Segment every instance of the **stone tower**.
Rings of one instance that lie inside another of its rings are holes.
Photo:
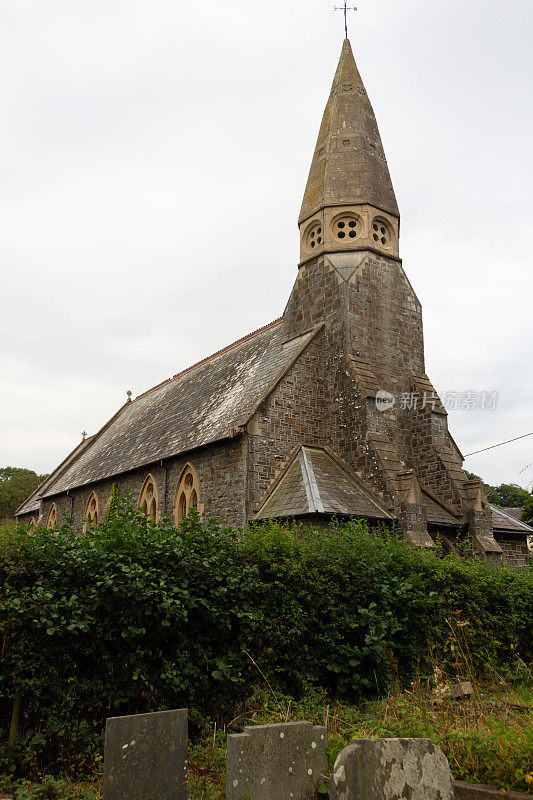
[[[375,116],[352,54],[350,43],[346,38],[343,44],[342,52],[322,121],[299,217],[300,237],[300,261],[304,262],[322,252],[347,252],[373,249],[398,257],[399,212]]]
[[[354,59],[349,40],[345,40],[322,121],[299,216],[300,260],[298,275],[284,314],[286,336],[289,340],[319,324],[324,324],[323,365],[328,391],[326,422],[329,431],[336,430],[332,445],[366,482],[382,495],[405,535],[418,545],[433,546],[427,527],[428,512],[435,517],[435,507],[469,533],[476,551],[499,558],[502,550],[492,536],[492,517],[479,482],[468,481],[462,469],[462,455],[448,431],[446,411],[425,372],[421,305],[403,269],[399,253],[399,211],[375,115]]]

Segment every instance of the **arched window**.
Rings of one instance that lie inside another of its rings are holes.
[[[84,533],[89,527],[98,525],[99,519],[99,507],[98,500],[95,493],[93,491],[89,498],[86,506],[84,528],[83,526]]]
[[[148,475],[143,485],[139,499],[139,507],[149,520],[157,521],[158,517],[158,496],[156,484],[152,476]]]
[[[184,469],[180,478],[176,492],[174,507],[174,519],[177,524],[181,523],[192,509],[197,509],[201,515],[204,507],[201,504],[201,496],[199,479],[196,471],[192,465],[187,464]]]
[[[55,503],[54,503],[51,508],[48,515],[46,528],[53,528],[57,527],[57,511]]]

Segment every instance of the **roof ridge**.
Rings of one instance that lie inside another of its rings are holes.
[[[210,355],[177,373],[170,378],[164,380],[155,386],[136,396],[133,401],[133,403],[150,393],[207,362],[221,354],[226,352],[236,346],[248,340],[254,336],[268,329],[281,322],[284,317],[279,317],[273,321],[257,329]]]
[[[305,445],[302,445],[300,449],[300,462],[302,469],[302,474],[307,495],[308,495],[308,500],[311,512],[324,513],[324,507],[316,479],[312,462],[308,457]]]

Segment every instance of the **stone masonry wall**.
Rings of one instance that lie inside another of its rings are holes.
[[[385,418],[385,432],[394,446],[399,459],[409,468],[413,467],[409,433],[412,427],[409,409],[402,409],[402,396],[411,392],[411,373],[424,372],[424,350],[421,306],[405,275],[402,266],[398,261],[369,252],[347,285],[348,305],[348,345],[353,355],[369,362],[376,377],[379,388],[393,395],[396,403],[385,416],[373,406],[372,417],[381,419],[369,420],[369,427],[375,431]]]
[[[324,333],[322,329],[264,402],[249,426],[249,504],[252,515],[261,502],[273,478],[277,476],[296,447],[302,444],[322,446],[326,444],[333,446],[328,418],[327,388],[323,370],[322,354],[324,346]]]
[[[526,537],[522,535],[504,534],[495,532],[494,537],[502,549],[503,553],[504,562],[513,567],[527,570],[529,565],[529,554]]]
[[[327,444],[339,453],[379,491],[387,493],[391,501],[395,470],[413,468],[428,483],[435,495],[459,503],[457,491],[447,466],[455,451],[448,433],[445,417],[435,427],[428,409],[421,413],[406,401],[414,390],[412,375],[424,375],[424,350],[421,306],[398,260],[370,251],[366,253],[338,254],[317,258],[302,265],[291,295],[284,317],[288,336],[292,336],[321,321],[325,323],[321,361],[326,382],[324,388],[324,435]],[[376,408],[375,393],[365,395],[357,381],[347,368],[348,355],[365,363],[371,371],[375,387],[391,394],[396,403],[384,412]],[[380,433],[385,451],[388,447],[395,455],[384,473],[383,459],[366,436],[368,431]],[[444,464],[439,454],[440,450],[451,456]]]
[[[114,483],[118,483],[122,492],[131,492],[133,503],[137,502],[146,478],[150,473],[156,483],[159,500],[159,511],[161,515],[166,504],[166,515],[172,517],[177,486],[184,467],[188,463],[193,465],[199,476],[201,491],[200,500],[204,507],[204,516],[215,518],[225,524],[243,526],[245,519],[245,442],[243,436],[214,445],[205,447],[191,453],[165,461],[167,472],[167,487],[165,496],[165,469],[158,463],[103,481],[72,490],[73,504],[73,519],[80,523],[85,514],[88,500],[93,490],[98,498],[100,520],[104,516],[108,508],[111,489]],[[71,500],[65,495],[44,500],[42,523],[46,524],[51,505],[55,502],[60,522],[62,515],[70,516]]]

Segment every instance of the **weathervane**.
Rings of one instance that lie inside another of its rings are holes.
[[[346,38],[348,38],[347,17],[347,11],[357,11],[357,7],[348,7],[347,4],[347,0],[344,0],[344,4],[343,7],[334,7],[335,10],[340,10],[344,12],[344,16],[345,34]]]

